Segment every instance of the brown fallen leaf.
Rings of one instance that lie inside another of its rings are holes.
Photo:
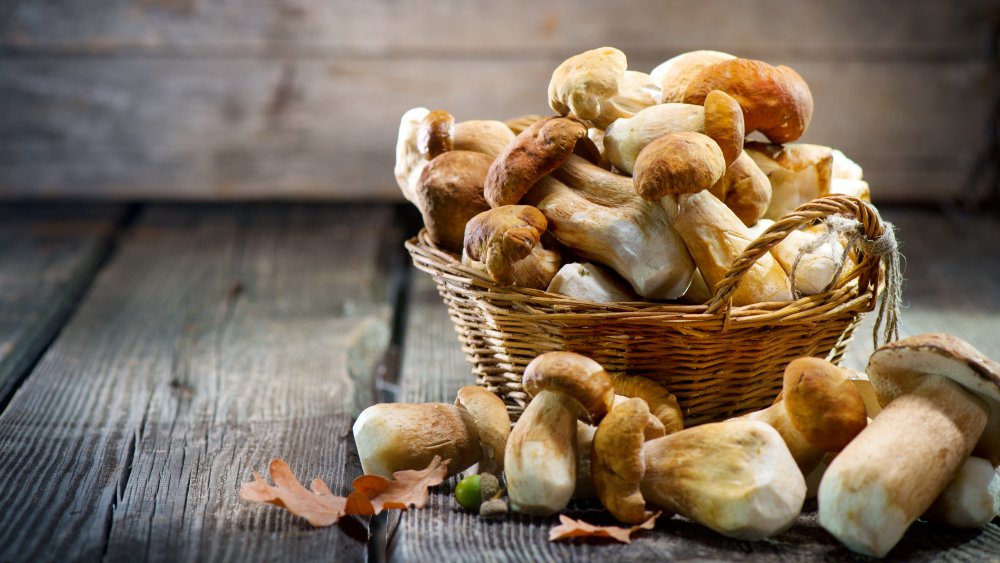
[[[272,504],[304,518],[313,526],[323,527],[333,525],[344,515],[373,516],[386,509],[406,509],[411,505],[419,508],[425,506],[429,498],[428,487],[440,484],[446,476],[448,461],[436,456],[425,470],[398,471],[393,474],[395,480],[389,480],[379,476],[365,475],[357,478],[353,485],[355,490],[347,498],[335,496],[326,484],[320,479],[312,480],[311,489],[306,489],[297,479],[287,463],[280,459],[273,460],[269,467],[269,473],[274,485],[270,485],[254,470],[254,481],[245,483],[240,487],[240,497],[245,500]]]
[[[429,500],[428,488],[439,484],[443,482],[447,473],[448,460],[442,460],[439,456],[435,456],[430,465],[423,470],[410,470],[398,471],[393,473],[394,480],[388,480],[383,477],[374,475],[364,475],[355,479],[352,485],[355,491],[362,494],[370,500],[376,515],[385,509],[408,509],[411,505],[416,508],[423,508]]]
[[[565,515],[559,515],[561,523],[550,530],[549,541],[557,541],[581,537],[610,538],[626,544],[631,542],[631,534],[641,529],[653,529],[656,518],[662,514],[658,512],[641,524],[626,528],[614,526],[596,526],[580,520],[576,520]]]
[[[240,489],[240,497],[245,500],[263,502],[286,508],[289,512],[303,517],[312,525],[318,527],[330,526],[338,521],[345,513],[347,498],[334,496],[323,480],[316,479],[312,482],[310,491],[301,485],[286,462],[280,459],[275,459],[270,463],[269,474],[275,486],[268,485],[255,470],[254,481],[243,484]]]

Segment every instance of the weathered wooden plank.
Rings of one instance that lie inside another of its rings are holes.
[[[978,53],[997,7],[984,0],[956,3],[896,0],[873,3],[862,0],[805,3],[792,0],[744,2],[673,0],[655,3],[632,0],[614,2],[557,0],[541,6],[525,0],[513,2],[429,2],[425,0],[355,0],[333,3],[311,0],[264,2],[169,0],[111,0],[96,10],[88,2],[17,0],[7,3],[4,20],[0,20],[0,44],[30,51],[59,49],[77,52],[148,51],[290,54],[336,53],[383,54],[435,53],[488,54],[567,52],[609,44],[640,50],[679,51],[707,47],[756,54],[801,52],[839,58],[902,53],[940,57]]]
[[[0,405],[6,403],[22,378],[71,313],[81,292],[93,276],[99,264],[109,251],[113,229],[125,210],[122,206],[37,205],[15,204],[0,206]]]
[[[158,207],[149,210],[125,239],[113,262],[102,272],[77,315],[51,347],[0,420],[0,494],[6,510],[0,518],[0,560],[187,560],[362,559],[367,539],[363,527],[354,522],[318,530],[273,507],[245,504],[238,499],[237,488],[272,457],[284,457],[303,478],[323,477],[334,491],[341,491],[360,471],[348,429],[356,398],[370,401],[371,371],[388,337],[389,312],[380,257],[383,244],[399,245],[388,207],[257,206]]]
[[[341,199],[400,199],[391,173],[398,119],[407,108],[420,105],[450,109],[459,119],[504,118],[525,113],[548,112],[545,86],[559,58],[325,60],[125,58],[0,58],[0,197],[76,195],[80,196],[181,198],[314,197]],[[792,57],[775,60],[796,67],[811,84],[817,104],[813,124],[803,140],[839,147],[863,165],[877,200],[938,200],[955,196],[986,138],[987,105],[984,62],[819,61]],[[636,68],[650,69],[659,59],[636,57]]]
[[[815,500],[807,503],[803,513],[791,529],[769,540],[755,543],[729,540],[679,517],[660,521],[654,531],[637,536],[630,545],[591,543],[548,543],[547,532],[557,521],[553,518],[530,518],[518,515],[499,521],[485,521],[459,510],[451,496],[455,479],[431,495],[431,504],[425,509],[405,513],[390,523],[390,553],[395,561],[440,561],[631,561],[688,559],[734,561],[825,561],[858,559],[818,525]],[[1000,251],[1000,220],[987,217],[964,217],[956,222],[929,210],[887,209],[883,216],[898,225],[906,254],[908,284],[905,296],[910,305],[904,313],[903,334],[934,330],[950,332],[971,341],[992,357],[1000,358],[995,336],[1000,328],[1000,273],[993,257]],[[451,324],[427,274],[415,272],[410,295],[409,316],[402,365],[402,401],[452,401],[456,389],[473,379],[452,332]],[[948,560],[994,560],[1000,556],[1000,519],[980,530],[944,530],[918,521],[891,554],[894,559],[913,561]],[[571,504],[569,514],[596,523],[612,523],[608,516],[591,503]],[[847,357],[849,363],[856,362],[870,338],[862,328]]]

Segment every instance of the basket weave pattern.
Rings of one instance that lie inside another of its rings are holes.
[[[878,239],[884,230],[876,210],[859,199],[843,196],[830,196],[805,204],[776,223],[749,246],[718,285],[712,300],[702,306],[653,303],[590,303],[543,291],[497,286],[486,274],[462,265],[457,257],[436,248],[423,231],[405,244],[416,267],[431,274],[448,310],[478,384],[501,396],[515,421],[530,399],[520,386],[524,367],[539,354],[549,351],[571,350],[593,358],[608,371],[646,377],[662,384],[678,398],[688,426],[718,420],[769,406],[780,391],[784,366],[799,356],[818,356],[838,363],[862,314],[873,309],[877,299],[880,258],[859,254],[856,267],[827,292],[791,301],[732,307],[730,297],[750,265],[793,230],[838,213],[858,220],[867,238]]]

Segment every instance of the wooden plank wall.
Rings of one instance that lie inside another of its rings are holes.
[[[413,0],[278,0],[263,3],[232,0],[108,0],[100,3],[62,0],[7,0],[0,9],[0,197],[61,196],[188,198],[298,197],[399,200],[392,176],[393,147],[399,116],[410,107],[421,105],[450,109],[460,119],[547,112],[545,89],[551,70],[567,55],[609,43],[630,54],[630,67],[645,71],[675,54],[696,48],[714,48],[795,67],[810,83],[816,102],[815,122],[804,140],[838,146],[863,165],[880,201],[940,200],[957,194],[976,156],[986,149],[992,62],[987,59],[989,33],[1000,17],[997,0],[942,2],[936,0],[758,1],[693,0],[639,1],[472,2]]]

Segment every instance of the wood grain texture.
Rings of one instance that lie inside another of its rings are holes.
[[[6,404],[22,377],[35,361],[72,311],[81,293],[93,276],[99,264],[109,251],[113,231],[124,210],[122,206],[88,206],[68,205],[50,206],[20,204],[0,206],[0,404]]]
[[[505,118],[527,113],[548,113],[545,86],[560,57],[503,58],[313,58],[61,57],[0,58],[0,198],[75,195],[96,197],[216,199],[261,197],[398,200],[401,196],[392,175],[395,142],[400,115],[413,106],[449,109],[458,119]],[[785,54],[770,60],[795,67],[811,85],[816,105],[813,122],[802,141],[836,146],[861,163],[878,201],[942,200],[956,195],[987,136],[986,64],[978,60],[830,61]],[[674,52],[632,58],[633,67],[648,70]]]
[[[255,206],[230,207],[157,206],[143,214],[108,267],[99,276],[80,310],[47,353],[0,419],[0,498],[6,508],[0,519],[0,560],[294,560],[363,559],[366,539],[365,528],[351,518],[338,526],[318,530],[274,507],[241,503],[236,492],[255,469],[264,472],[271,457],[283,457],[304,480],[322,476],[334,492],[341,492],[361,470],[350,437],[350,418],[357,401],[369,402],[373,366],[388,339],[389,313],[380,256],[388,236],[394,249],[399,245],[388,208]]]
[[[634,561],[657,560],[753,561],[859,561],[864,558],[851,553],[818,525],[815,501],[810,501],[792,528],[770,540],[752,543],[727,539],[679,517],[660,521],[654,531],[637,535],[630,545],[592,543],[548,543],[546,535],[557,519],[514,516],[502,521],[485,521],[459,510],[451,495],[456,478],[434,494],[429,508],[402,514],[397,521],[390,521],[390,555],[397,561]],[[992,257],[999,254],[1000,222],[996,218],[973,216],[952,220],[936,212],[905,209],[885,209],[884,218],[898,225],[907,258],[906,275],[909,281],[904,296],[910,304],[903,317],[903,334],[934,330],[949,332],[967,339],[993,358],[1000,358],[995,336],[1000,328],[1000,273]],[[451,401],[457,387],[472,379],[452,332],[452,326],[427,274],[415,271],[409,307],[410,320],[403,350],[402,377],[403,401]],[[911,561],[992,561],[1000,558],[1000,518],[980,530],[945,530],[920,522],[913,525],[889,557]],[[607,515],[592,503],[575,502],[568,514],[596,523],[612,524]],[[861,328],[847,356],[848,364],[858,361],[871,331]]]
[[[96,11],[90,3],[59,0],[8,0],[0,27],[0,45],[32,52],[56,49],[74,52],[203,52],[276,54],[357,53],[361,55],[421,53],[475,55],[558,53],[562,55],[607,44],[644,52],[679,51],[704,48],[746,52],[754,57],[777,53],[804,52],[830,57],[912,54],[935,56],[969,55],[983,48],[978,41],[998,12],[995,3],[985,0],[968,0],[959,4],[920,0],[799,2],[795,0],[762,0],[754,2],[730,2],[723,0],[670,0],[659,2],[628,0],[616,2],[558,0],[540,5],[522,0],[507,3],[411,0],[348,0],[331,3],[320,0],[280,0],[269,2],[170,0],[108,0]]]

